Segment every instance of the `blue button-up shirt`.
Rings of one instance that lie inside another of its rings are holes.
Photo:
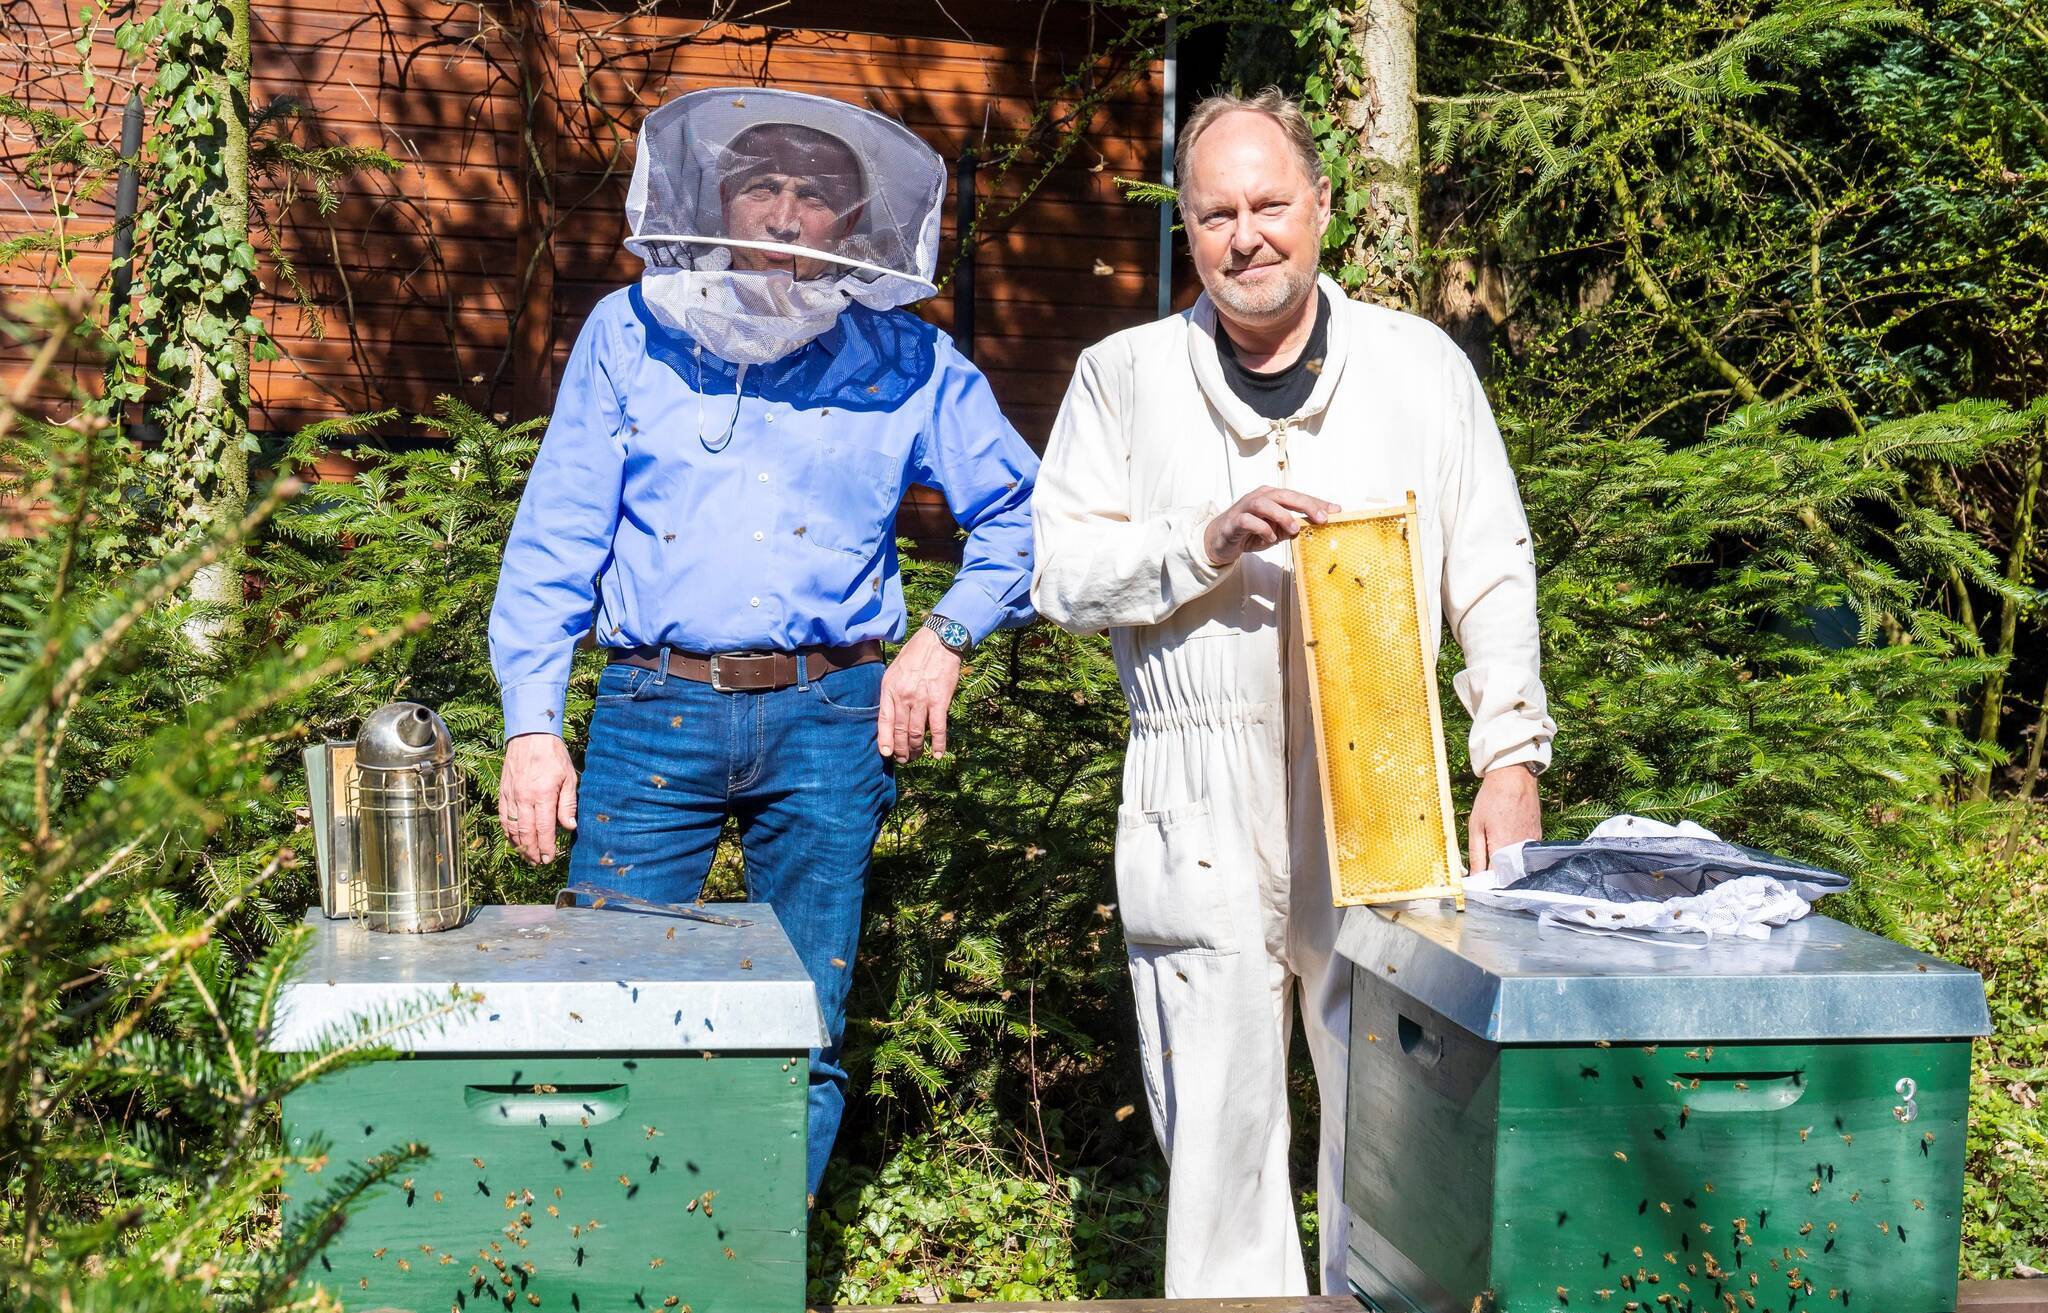
[[[570,357],[553,414],[508,541],[489,629],[492,666],[500,684],[506,736],[559,731],[575,641],[594,626],[599,645],[706,653],[783,650],[902,638],[907,626],[893,531],[897,506],[912,481],[936,487],[969,535],[961,567],[938,609],[982,639],[999,627],[1028,620],[1031,555],[1030,494],[1038,459],[1002,415],[984,376],[939,331],[907,312],[850,307],[827,333],[781,360],[741,372],[654,319],[636,285],[607,296],[589,317]]]

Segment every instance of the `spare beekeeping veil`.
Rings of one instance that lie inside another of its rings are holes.
[[[659,107],[642,124],[627,205],[630,250],[646,262],[641,291],[654,315],[730,363],[745,365],[775,361],[826,331],[851,301],[886,310],[932,295],[946,171],[939,156],[902,125],[873,112],[827,98],[759,88],[723,88],[693,92]]]

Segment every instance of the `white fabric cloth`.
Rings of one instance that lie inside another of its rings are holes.
[[[1037,609],[1071,631],[1109,630],[1132,720],[1115,861],[1150,1111],[1170,1168],[1165,1294],[1170,1298],[1306,1294],[1288,1170],[1287,1047],[1297,995],[1322,1096],[1318,1180],[1323,1290],[1343,1292],[1346,1251],[1342,1182],[1350,974],[1333,949],[1341,919],[1331,895],[1309,711],[1286,544],[1218,569],[1205,555],[1202,530],[1220,509],[1259,485],[1284,485],[1352,507],[1419,497],[1432,645],[1447,616],[1468,659],[1455,687],[1475,716],[1471,756],[1479,771],[1547,759],[1553,732],[1538,674],[1534,566],[1528,530],[1502,443],[1475,375],[1455,344],[1423,319],[1349,301],[1330,280],[1329,348],[1309,402],[1289,421],[1266,422],[1229,391],[1215,354],[1216,313],[1204,297],[1191,312],[1113,336],[1083,354],[1051,437],[1034,496]]]
[[[840,278],[797,280],[782,272],[749,273],[729,270],[730,253],[719,251],[724,260],[708,259],[695,269],[649,267],[640,278],[643,297],[657,320],[686,334],[719,357],[735,365],[760,365],[779,360],[829,330],[852,299]]]
[[[1513,844],[1494,854],[1490,870],[1470,874],[1463,885],[1467,897],[1485,905],[1536,914],[1541,924],[1597,933],[1639,933],[1663,935],[1736,936],[1764,940],[1773,928],[1801,918],[1810,911],[1810,898],[1793,885],[1766,875],[1746,875],[1711,886],[1698,895],[1660,900],[1620,902],[1541,890],[1514,890],[1506,887],[1524,878],[1523,844]],[[1587,835],[1589,840],[1629,837],[1680,837],[1718,841],[1720,836],[1688,820],[1673,825],[1640,816],[1620,815],[1601,822]]]

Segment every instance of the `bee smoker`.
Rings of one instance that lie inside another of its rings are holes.
[[[364,722],[355,741],[322,743],[304,751],[324,915],[357,919],[376,932],[419,933],[445,930],[461,924],[469,907],[463,845],[464,789],[455,763],[452,736],[439,714],[418,703],[394,702],[377,709]]]

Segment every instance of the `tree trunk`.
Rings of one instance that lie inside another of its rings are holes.
[[[1423,277],[1420,262],[1420,199],[1421,155],[1416,93],[1416,13],[1414,0],[1354,0],[1348,16],[1349,46],[1361,73],[1358,95],[1342,102],[1343,120],[1355,135],[1349,151],[1354,185],[1363,187],[1365,199],[1345,263],[1364,272],[1363,299],[1411,312],[1421,306]]]
[[[2014,515],[2012,541],[2010,545],[2005,576],[2009,584],[2018,585],[2026,580],[2031,556],[2034,512],[2048,454],[2048,435],[2037,443]],[[1982,697],[1976,736],[1980,743],[1995,743],[1999,731],[2006,672],[2015,648],[2019,607],[2014,598],[2008,596],[2001,601],[1996,653],[2006,663],[1988,677]],[[1977,774],[1971,794],[1978,801],[1989,797],[1991,773],[1988,766]]]
[[[253,308],[254,261],[249,258],[239,287],[224,296],[217,313],[229,327],[225,341],[210,350],[184,334],[193,356],[186,394],[191,401],[189,440],[175,444],[182,455],[197,458],[190,481],[190,521],[205,534],[238,524],[246,512],[250,493],[248,457],[251,343],[245,324]],[[249,250],[250,207],[249,142],[251,51],[250,0],[224,0],[230,33],[221,72],[226,92],[219,100],[222,177],[215,204],[231,271],[245,264],[235,253]],[[199,651],[210,652],[219,638],[233,631],[232,613],[242,604],[243,553],[237,548],[198,573],[191,586],[191,597],[210,611],[186,627],[187,638]],[[204,313],[195,306],[187,316]]]
[[[2041,772],[2044,742],[2048,740],[2048,687],[2044,687],[2041,701],[2033,729],[2031,748],[2018,790],[2013,822],[2005,843],[2004,856],[2008,861],[2012,858],[2030,818],[2032,795]]]
[[[516,0],[511,9],[517,29],[521,97],[524,108],[516,257],[519,283],[512,334],[485,396],[490,405],[500,404],[498,384],[509,369],[513,380],[513,414],[521,419],[549,412],[553,397],[555,253],[551,244],[557,213],[555,192],[561,119],[555,40],[560,26],[560,9],[554,0]]]

